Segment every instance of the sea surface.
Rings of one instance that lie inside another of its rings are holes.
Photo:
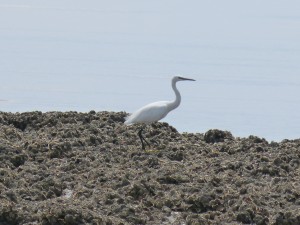
[[[170,85],[171,79],[175,74],[198,80],[194,82],[181,82],[177,85],[182,95],[182,103],[177,109],[169,114],[164,120],[181,132],[203,132],[214,128],[231,131],[233,135],[243,137],[254,135],[265,138],[270,141],[277,141],[300,138],[300,0],[282,1],[260,0],[244,1],[237,0],[217,1],[190,1],[168,0],[160,1],[120,0],[106,1],[92,0],[86,1],[76,0],[52,1],[30,0],[0,0],[0,111],[20,112],[37,110],[44,111],[121,111],[132,112],[141,106],[154,101],[174,99],[174,94]]]

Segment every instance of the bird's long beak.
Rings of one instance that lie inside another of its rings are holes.
[[[187,80],[192,81],[196,81],[196,80],[188,78],[180,77],[178,78],[181,80]]]

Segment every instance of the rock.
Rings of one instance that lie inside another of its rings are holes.
[[[294,214],[290,212],[283,213],[281,212],[277,215],[276,220],[274,224],[275,225],[299,225],[300,223],[300,211],[299,211]]]
[[[243,211],[238,213],[236,218],[238,222],[243,222],[241,223],[247,224],[252,223],[252,219],[250,213],[247,211]]]
[[[224,142],[226,140],[232,140],[234,139],[231,133],[227,131],[223,131],[215,129],[205,132],[204,139],[206,143],[213,143]]]
[[[151,145],[143,152],[137,133],[140,125],[124,126],[125,112],[97,112],[92,110],[88,113],[74,112],[37,112],[15,113],[0,112],[0,224],[6,225],[11,224],[125,224],[222,224],[234,224],[238,223],[263,225],[271,223],[278,224],[299,224],[299,185],[300,175],[298,171],[300,163],[299,155],[300,139],[269,143],[264,139],[252,135],[247,138],[234,138],[229,131],[209,130],[204,134],[180,133],[173,127],[166,123],[155,123],[145,128],[144,135]]]

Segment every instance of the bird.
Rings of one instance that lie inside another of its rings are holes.
[[[152,124],[150,123],[156,122],[166,117],[169,112],[175,109],[180,105],[181,101],[181,96],[175,84],[179,81],[195,81],[194,79],[186,78],[179,76],[174,76],[171,82],[172,88],[175,94],[175,100],[171,101],[160,101],[151,103],[144,106],[140,108],[125,118],[125,120],[124,124],[126,125],[139,124],[144,124],[138,132],[138,135],[140,139],[142,145],[142,149],[145,150],[145,142],[150,148],[150,144],[147,141],[143,136],[142,134],[143,130],[147,124]]]

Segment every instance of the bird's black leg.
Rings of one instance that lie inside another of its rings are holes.
[[[145,148],[145,146],[143,142],[142,132],[143,128],[139,130],[138,135],[141,141],[143,151]]]
[[[142,130],[143,132],[144,127],[143,127],[139,130],[138,135],[141,141],[142,145],[142,149],[145,150],[145,146],[144,142],[146,142],[146,143],[150,148],[150,145],[142,135]]]

